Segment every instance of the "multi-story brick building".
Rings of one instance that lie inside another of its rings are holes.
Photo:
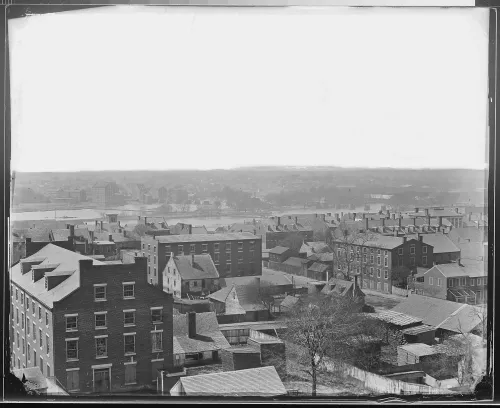
[[[229,233],[225,234],[170,235],[154,237],[146,236],[141,239],[142,253],[147,259],[147,268],[148,282],[163,287],[162,273],[171,255],[209,254],[213,261],[221,278],[235,276],[262,275],[262,248],[261,239],[254,235],[246,233]]]
[[[487,295],[487,273],[485,269],[475,265],[463,265],[458,262],[454,263],[436,265],[423,273],[419,273],[413,277],[415,289],[417,294],[428,296],[461,303],[478,304],[486,303]]]
[[[146,278],[146,259],[137,257],[134,264],[112,265],[49,244],[34,255],[23,260],[11,268],[11,309],[12,361],[17,368],[38,366],[46,377],[54,376],[69,392],[80,393],[129,391],[144,386],[155,387],[156,371],[160,367],[171,368],[173,348],[172,333],[172,296],[148,284]]]
[[[361,275],[361,287],[392,294],[392,285],[405,283],[408,276],[419,267],[432,266],[433,252],[432,246],[424,244],[422,236],[409,240],[405,237],[395,237],[380,235],[376,235],[365,241],[361,238],[357,241],[349,242],[332,240],[332,245],[335,256],[333,257],[334,273],[345,271],[347,263],[341,261],[346,258],[345,251],[349,251],[350,262],[349,267],[351,275]]]
[[[92,186],[92,201],[97,204],[105,206],[111,204],[117,203],[120,200],[116,197],[119,191],[117,184],[114,182],[98,182]]]

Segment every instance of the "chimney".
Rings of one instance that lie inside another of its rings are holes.
[[[459,208],[455,208],[456,213],[458,214],[459,212]]]
[[[381,226],[384,227],[385,227],[385,218],[381,218],[380,220],[381,222]]]
[[[429,214],[429,210],[427,207],[425,210],[425,214],[428,218]]]
[[[443,227],[442,226],[442,222],[443,218],[442,216],[439,216],[438,221],[439,219],[438,224],[439,228]]]
[[[75,227],[74,225],[70,225],[69,227],[70,231],[70,237],[74,237],[75,233]]]
[[[109,241],[112,242],[113,242],[112,234],[109,234]]]
[[[431,218],[429,214],[427,217],[427,225],[430,226],[431,224]]]
[[[365,218],[365,224],[364,222],[365,226],[365,231],[368,231],[369,227],[369,222],[368,218]]]
[[[100,228],[102,232],[103,229],[103,221],[100,221]]]
[[[195,262],[195,255],[193,252],[191,255],[191,266],[194,266]]]
[[[138,218],[139,222],[141,220],[141,216],[139,214]]]
[[[386,210],[386,214],[387,218],[390,218],[390,210]]]
[[[394,221],[396,217],[396,213],[392,213],[392,218]]]
[[[279,226],[281,221],[281,217],[278,216],[277,219],[277,225]]]
[[[98,224],[98,220],[95,220],[95,225],[97,228]]]
[[[406,243],[407,239],[407,238],[405,235],[403,238],[403,244]]]
[[[189,312],[185,315],[187,315],[188,325],[188,334],[189,338],[194,338],[196,335],[196,312]]]
[[[418,235],[418,240],[421,242],[423,242],[423,235],[419,234]]]
[[[118,220],[118,226],[121,227],[121,222],[122,221]]]
[[[413,225],[416,226],[417,217],[414,217],[413,220]]]
[[[144,217],[144,224],[147,225],[147,217]]]
[[[415,212],[418,213],[419,212],[419,208],[417,207],[415,207]]]
[[[398,225],[400,229],[402,225],[402,217],[401,215],[398,219]]]
[[[298,218],[296,215],[295,219],[295,223],[298,224]]]
[[[357,213],[354,212],[353,215],[353,220],[357,219],[356,218]]]

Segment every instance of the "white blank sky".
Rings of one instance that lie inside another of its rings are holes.
[[[46,171],[220,168],[256,165],[315,165],[389,167],[450,167],[483,168],[485,161],[487,94],[487,9],[290,9],[135,7],[128,6],[35,16],[9,21],[10,32],[13,169],[19,171]]]

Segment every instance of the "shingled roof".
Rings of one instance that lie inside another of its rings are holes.
[[[200,375],[183,377],[179,379],[183,392],[188,396],[231,396],[235,397],[250,396],[264,396],[268,397],[286,395],[287,392],[276,370],[273,366],[256,368]]]

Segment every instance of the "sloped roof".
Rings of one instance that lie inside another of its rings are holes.
[[[178,314],[173,316],[174,354],[179,354],[218,350],[231,347],[220,331],[215,312],[205,312],[203,313],[196,313],[196,335],[193,339],[188,337],[189,332],[188,325],[188,314]]]
[[[209,295],[209,299],[213,299],[225,303],[234,286],[238,302],[230,302],[228,306],[234,307],[230,310],[226,309],[225,314],[241,314],[242,309],[244,312],[251,311],[266,310],[266,308],[259,299],[259,289],[260,285],[249,283],[242,285],[235,285],[234,282],[231,286],[227,286]]]
[[[174,257],[173,260],[183,280],[206,279],[215,279],[219,278],[218,272],[209,254],[201,254],[197,255],[194,255],[194,264],[192,264],[192,255],[179,255]]]
[[[435,327],[423,324],[420,324],[420,325],[408,328],[401,330],[402,333],[408,335],[415,335],[432,331],[435,331],[436,329]]]
[[[324,252],[326,253],[316,253],[309,256],[308,257],[307,259],[310,261],[323,262],[332,262],[334,257],[333,253],[329,252]]]
[[[33,242],[49,242],[50,240],[51,230],[50,228],[42,227],[36,227],[34,228],[29,228],[25,233],[25,238],[31,238],[32,243]]]
[[[419,323],[423,322],[421,318],[417,318],[400,312],[396,312],[392,310],[388,310],[383,312],[376,315],[377,318],[387,323],[399,326],[403,326],[411,324]]]
[[[460,249],[444,234],[436,233],[438,234],[424,234],[422,235],[424,243],[433,247],[433,254],[443,253],[456,252],[460,252]]]
[[[476,242],[472,242],[468,243],[461,243],[457,244],[460,249],[461,253],[461,259],[465,259],[484,260],[487,254],[486,248],[484,243]]]
[[[419,356],[425,356],[437,354],[437,353],[436,349],[426,344],[422,343],[410,343],[412,344],[408,344],[400,346],[399,347],[404,350],[414,355]]]
[[[309,261],[306,259],[294,257],[291,257],[286,260],[287,261],[282,262],[282,264],[297,267],[302,267],[302,265],[307,263]]]
[[[70,232],[72,232],[68,229],[53,229],[52,232],[52,236],[54,241],[67,241],[70,236]]]
[[[26,383],[24,383],[25,388],[32,390],[43,390],[48,388],[47,380],[42,373],[39,367],[27,367],[29,368],[17,369],[12,370],[12,374],[14,374],[19,380],[23,380],[23,374],[26,380]]]
[[[446,278],[461,277],[482,277],[487,276],[487,272],[484,268],[482,269],[473,265],[465,265],[461,266],[456,263],[450,263],[448,264],[443,264],[435,265],[432,269],[436,269],[443,274]]]
[[[356,285],[354,281],[347,281],[343,279],[331,278],[321,291],[322,293],[327,294],[335,294],[345,296],[359,297],[361,298],[365,296],[362,290]]]
[[[208,232],[205,226],[193,226],[192,229],[191,233],[194,234],[208,234]]]
[[[448,234],[449,239],[458,244],[462,242],[467,242],[468,239],[470,242],[474,242],[481,243],[485,240],[485,231],[481,229],[475,228],[453,228]]]
[[[480,308],[466,304],[458,303],[426,296],[412,295],[405,300],[394,307],[392,311],[406,314],[421,319],[423,324],[425,324],[459,333],[461,330],[466,333],[472,330],[481,323],[481,318],[477,315],[481,310]]]
[[[11,281],[15,284],[22,288],[32,296],[34,296],[47,307],[52,308],[54,302],[61,300],[80,287],[79,271],[79,261],[85,259],[92,259],[94,265],[104,265],[104,263],[89,257],[68,250],[52,244],[47,244],[45,247],[31,256],[22,260],[11,268]],[[33,260],[36,258],[44,259],[40,265],[58,265],[52,272],[64,271],[65,272],[74,271],[67,279],[50,290],[46,290],[44,279],[40,279],[36,282],[33,281],[31,273],[22,274],[21,265],[23,261],[28,261]]]
[[[281,303],[280,306],[282,309],[289,309],[294,307],[300,300],[298,297],[288,295],[288,296],[285,297]]]
[[[329,266],[322,263],[316,262],[315,261],[308,269],[309,271],[316,272],[324,272],[329,269]]]
[[[179,380],[186,395],[191,396],[232,396],[236,397],[247,396],[278,396],[288,394],[276,370],[273,366],[256,368],[200,375],[183,377]]]
[[[276,254],[280,255],[284,253],[290,249],[287,247],[279,246],[277,246],[269,250],[269,253],[272,254]]]

